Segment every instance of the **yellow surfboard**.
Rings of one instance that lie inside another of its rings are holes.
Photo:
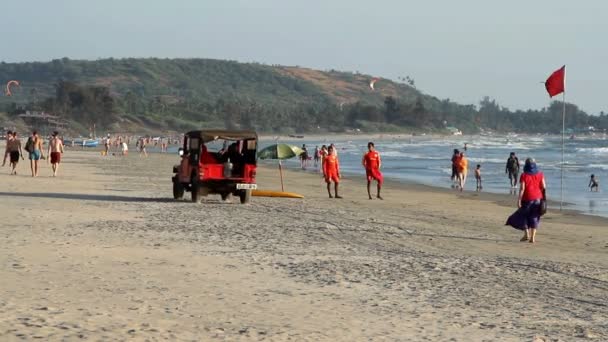
[[[292,198],[304,198],[304,196],[296,193],[286,192],[277,191],[265,190],[252,190],[252,196],[261,197],[271,197]]]

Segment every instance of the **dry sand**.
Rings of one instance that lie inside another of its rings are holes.
[[[0,341],[43,339],[48,340],[185,340],[466,341],[545,341],[608,340],[608,228],[604,219],[550,212],[543,221],[536,244],[519,243],[520,233],[502,225],[512,210],[513,198],[471,193],[458,194],[425,187],[388,183],[384,201],[367,201],[363,179],[348,176],[342,184],[344,200],[328,199],[319,176],[297,172],[286,172],[287,190],[305,194],[305,200],[254,198],[251,205],[220,202],[219,196],[206,198],[201,205],[171,200],[171,167],[177,158],[173,155],[105,157],[90,152],[66,151],[59,178],[50,178],[50,167],[44,163],[40,178],[28,177],[27,163],[20,163],[20,176],[9,176],[7,167],[0,169],[0,294]],[[277,170],[265,166],[258,171],[260,187],[278,189]]]

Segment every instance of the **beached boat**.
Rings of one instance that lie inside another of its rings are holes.
[[[63,142],[65,146],[83,147],[87,147],[92,148],[97,147],[99,144],[99,140],[93,139],[64,139]]]

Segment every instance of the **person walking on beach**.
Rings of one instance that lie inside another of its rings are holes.
[[[520,164],[518,159],[514,152],[511,152],[509,157],[506,163],[505,172],[508,175],[512,189],[517,187],[518,177],[520,169]]]
[[[477,191],[478,191],[482,190],[482,186],[481,169],[481,165],[479,164],[478,163],[475,170],[476,186]]]
[[[110,134],[108,133],[106,137],[103,138],[104,150],[104,151],[103,155],[106,156],[108,155],[110,148],[111,141],[110,138]]]
[[[466,181],[468,170],[468,161],[465,156],[464,152],[460,152],[460,159],[459,157],[457,166],[458,182],[458,186],[461,192],[463,191]]]
[[[303,152],[300,155],[301,167],[304,171],[307,167],[308,159],[308,154],[307,149],[305,144],[303,144],[301,149],[302,149]]]
[[[147,157],[146,144],[147,146],[146,139],[142,137],[139,141],[138,148],[139,148],[139,152],[140,158],[142,154],[146,157]]]
[[[328,154],[323,160],[323,171],[327,187],[329,198],[335,198],[339,199],[343,198],[339,195],[338,189],[339,189],[340,176],[339,161],[334,149],[331,145],[328,150]],[[331,189],[331,185],[332,181],[334,184],[334,188],[335,196],[332,196]]]
[[[37,131],[33,131],[32,136],[28,138],[25,149],[29,152],[30,168],[31,166],[32,177],[37,177],[39,169],[39,159],[46,159],[42,153],[42,140],[39,136]]]
[[[54,131],[51,138],[49,142],[48,154],[50,157],[50,161],[53,173],[53,177],[56,177],[59,167],[61,161],[61,157],[64,152],[64,146],[62,140],[58,136],[58,132]]]
[[[13,132],[9,131],[7,134],[6,148],[2,166],[4,166],[6,162],[7,156],[10,162],[11,170],[11,175],[16,175],[17,173],[16,168],[19,161],[19,158],[24,159],[23,154],[21,143],[20,139],[17,136],[17,132]]]
[[[314,154],[313,159],[314,157],[314,164],[315,170],[318,166],[318,165],[320,157],[320,151],[318,146],[315,146]]]
[[[520,241],[528,241],[533,244],[536,240],[536,232],[540,224],[541,208],[541,200],[545,199],[546,185],[544,174],[538,168],[535,160],[531,158],[527,158],[524,167],[524,172],[520,178],[520,187],[518,201],[518,208],[522,209],[522,214],[525,221],[525,230],[524,235]]]
[[[376,197],[381,200],[383,199],[380,194],[383,181],[383,176],[380,171],[381,165],[381,159],[379,153],[375,150],[375,146],[373,142],[369,142],[367,146],[369,151],[364,155],[362,160],[362,164],[366,171],[367,183],[367,190],[368,196],[370,200],[372,199],[371,192],[371,181],[375,179],[377,182],[377,193]]]
[[[320,172],[324,175],[323,164],[326,157],[328,153],[328,149],[326,145],[322,145],[321,149],[319,153],[320,165],[320,169],[319,167]]]
[[[128,147],[127,143],[123,141],[121,144],[121,152],[122,156],[127,156],[128,154]]]
[[[451,160],[452,166],[452,170],[451,179],[453,183],[452,187],[454,187],[458,180],[458,165],[460,157],[460,151],[457,149],[453,149],[453,154]]]
[[[591,192],[595,191],[596,192],[600,191],[599,190],[599,181],[595,176],[594,174],[591,174],[589,183],[588,187],[589,187]]]

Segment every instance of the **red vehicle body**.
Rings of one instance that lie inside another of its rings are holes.
[[[257,134],[253,131],[203,130],[185,133],[183,146],[180,150],[181,160],[180,164],[174,166],[173,170],[175,174],[172,179],[173,183],[173,195],[175,199],[182,199],[186,191],[191,192],[192,202],[200,202],[201,197],[211,194],[218,194],[225,200],[232,195],[239,196],[241,203],[249,203],[251,196],[251,190],[258,188],[255,180],[257,165],[256,159],[257,147]],[[210,151],[210,145],[217,145],[217,141],[224,141],[223,147],[217,152]]]

